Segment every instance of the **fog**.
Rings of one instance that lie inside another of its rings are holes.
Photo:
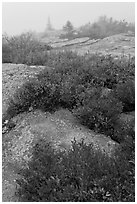
[[[89,22],[93,23],[99,16],[106,15],[107,17],[111,17],[116,20],[124,20],[128,22],[135,22],[135,3],[130,3],[126,2],[122,3],[101,3],[83,2],[79,3],[67,2],[57,2],[47,3],[49,2],[41,3],[42,2],[37,3],[31,2],[32,3],[24,2],[19,3],[13,2],[14,3],[4,2],[2,5],[2,33],[6,32],[7,34],[12,35],[19,34],[23,32],[30,31],[43,32],[46,28],[48,17],[50,17],[51,25],[56,29],[61,29],[64,24],[65,24],[67,20],[70,20],[75,27],[78,27],[85,24]]]

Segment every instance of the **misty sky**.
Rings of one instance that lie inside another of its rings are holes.
[[[52,24],[54,28],[59,29],[65,24],[67,20],[70,20],[75,27],[83,25],[90,21],[91,23],[98,19],[99,16],[105,15],[108,17],[112,17],[117,20],[124,20],[124,19],[128,22],[135,22],[135,3],[118,3],[114,2],[104,3],[83,2],[79,3],[69,2],[54,2],[50,3],[46,2],[40,3],[32,3],[34,2],[26,3],[28,2],[14,3],[4,2],[2,5],[2,32],[5,32],[10,35],[20,34],[22,32],[30,31],[34,31],[41,32],[45,30],[47,21],[49,15]]]

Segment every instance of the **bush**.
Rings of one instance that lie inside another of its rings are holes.
[[[81,121],[83,117],[87,117],[86,121],[89,127],[92,128],[98,127],[99,131],[107,132],[107,131],[113,122],[115,118],[121,111],[121,105],[117,100],[121,100],[124,107],[126,103],[123,103],[123,99],[128,101],[128,96],[125,95],[125,98],[121,99],[122,93],[115,95],[115,97],[111,96],[111,98],[100,98],[101,91],[103,87],[106,87],[117,90],[121,90],[121,88],[114,88],[121,86],[117,84],[123,83],[126,79],[127,80],[134,76],[134,60],[124,61],[124,59],[118,60],[114,60],[112,57],[108,56],[107,57],[95,55],[87,57],[87,58],[79,56],[72,52],[64,52],[66,53],[50,54],[48,56],[48,60],[47,64],[55,68],[49,70],[46,68],[37,75],[37,80],[29,79],[31,80],[18,89],[10,101],[9,107],[6,113],[12,117],[20,112],[28,110],[31,105],[34,108],[42,109],[44,111],[48,111],[55,110],[60,107],[67,108],[71,110],[75,108],[77,116],[81,114]],[[116,109],[114,108],[116,103]],[[87,114],[87,116],[83,115]]]
[[[47,56],[49,57],[47,63],[48,66],[55,67],[58,72],[66,74],[67,73],[71,74],[69,73],[76,74],[80,79],[81,83],[87,84],[86,83],[86,82],[91,83],[91,82],[95,85],[103,86],[112,89],[116,87],[116,85],[122,82],[126,82],[127,80],[132,78],[134,81],[135,71],[135,60],[134,58],[130,58],[128,59],[124,57],[120,59],[115,59],[109,55],[107,56],[100,56],[96,54],[84,56],[79,56],[75,53],[66,51],[67,52],[52,53],[52,52]]]
[[[11,57],[11,49],[6,42],[3,42],[2,45],[2,63],[11,63],[12,62]]]
[[[122,102],[123,106],[123,112],[126,112],[135,111],[135,85],[134,81],[130,80],[128,80],[124,83],[118,84],[116,87],[116,97]]]
[[[103,133],[110,136],[113,135],[115,123],[119,116],[119,115],[122,111],[122,104],[116,99],[111,95],[110,95],[107,97],[99,97],[99,90],[97,90],[94,92],[95,96],[91,95],[87,96],[87,93],[84,99],[83,97],[82,104],[83,105],[81,105],[73,111],[74,115],[79,119],[80,123],[81,123],[91,129],[95,130],[95,131]],[[98,93],[98,97],[97,95]]]
[[[116,60],[111,56],[110,55],[106,56],[95,56],[97,55],[88,58],[86,63],[84,64],[90,64],[90,68],[92,73],[94,82],[98,85],[100,85],[106,87],[110,89],[115,89],[116,85],[120,83],[124,83],[129,79],[133,79],[134,81],[135,73],[135,59],[133,58],[130,59],[130,56],[128,59],[124,57],[120,58]]]
[[[44,111],[52,111],[55,107],[55,110],[58,106],[59,100],[60,95],[57,89],[57,85],[48,80],[48,78],[44,78],[46,79],[37,80],[37,79],[28,81],[24,84],[18,89],[16,91],[12,98],[9,99],[9,105],[6,114],[10,118],[14,117],[15,116],[19,113],[23,112],[28,111],[31,106],[34,109],[40,109]]]
[[[125,146],[127,151],[128,149],[130,153],[132,151],[133,151],[135,147],[135,131],[133,130],[133,126],[131,124],[126,126],[127,125],[123,124],[125,125],[119,124],[119,126],[115,126],[114,131],[114,135],[113,133],[112,139],[113,139],[119,143]]]
[[[17,180],[19,187],[17,194],[21,201],[30,202],[91,202],[95,201],[98,202],[109,201],[113,202],[124,201],[134,201],[134,172],[131,165],[126,158],[123,153],[117,150],[115,154],[114,158],[109,158],[107,155],[103,154],[99,151],[94,151],[92,145],[87,145],[83,142],[78,143],[74,140],[72,144],[72,148],[67,152],[57,152],[53,149],[50,144],[47,144],[43,141],[39,141],[34,148],[33,158],[29,164],[28,168],[21,171],[20,174],[21,178]]]
[[[39,89],[38,84],[35,80],[35,82],[33,81],[29,82],[29,81],[24,84],[24,85],[17,89],[15,93],[12,97],[12,98],[9,99],[9,106],[7,110],[7,115],[11,116],[9,117],[11,118],[17,115],[18,113],[28,111],[30,106],[31,106],[32,103],[36,100],[37,96],[38,92],[37,94],[37,89]]]
[[[2,48],[2,52],[3,58],[2,62],[5,63],[9,62],[14,63],[32,65],[44,65],[44,64],[47,60],[47,50],[50,50],[51,48],[51,47],[41,42],[37,39],[36,39],[32,33],[22,33],[21,35],[17,36],[8,37],[8,36],[3,37]]]

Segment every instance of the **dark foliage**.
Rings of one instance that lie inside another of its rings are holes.
[[[2,63],[11,63],[12,62],[11,55],[11,49],[8,44],[9,43],[3,42],[2,45]]]
[[[21,112],[28,111],[31,106],[34,109],[40,109],[44,111],[54,111],[60,107],[70,109],[76,115],[81,123],[99,132],[112,136],[114,131],[115,122],[122,110],[122,105],[126,110],[131,110],[131,106],[133,108],[135,97],[133,84],[129,80],[134,77],[134,59],[130,59],[130,62],[123,59],[119,60],[115,60],[109,56],[104,57],[96,55],[91,56],[85,59],[84,57],[78,56],[72,52],[55,54],[50,58],[48,60],[48,65],[50,64],[55,69],[47,70],[46,68],[37,75],[37,79],[32,79],[24,84],[21,88],[18,89],[10,100],[6,115],[9,119]],[[102,96],[102,90],[105,88],[109,88],[112,92],[106,96]],[[124,92],[125,87],[128,93]],[[128,106],[130,109],[125,108]]]
[[[116,97],[122,102],[123,106],[123,111],[126,112],[135,111],[135,82],[132,80],[128,80],[124,83],[117,84],[116,89]]]
[[[41,42],[37,39],[36,39],[32,33],[24,33],[18,36],[9,37],[7,36],[3,36],[2,43],[2,62],[5,63],[14,63],[32,65],[43,65],[47,60],[47,50],[50,50],[51,48],[51,47]]]
[[[72,149],[67,152],[57,152],[53,150],[50,144],[45,144],[45,142],[41,141],[34,147],[34,151],[32,160],[29,164],[28,168],[21,171],[21,178],[17,180],[19,187],[17,194],[21,201],[34,202],[102,202],[133,202],[135,198],[134,185],[134,175],[133,164],[131,164],[123,153],[119,150],[117,150],[113,158],[110,158],[106,155],[101,153],[99,150],[96,152],[91,144],[87,145],[83,142],[78,143],[74,140],[72,144]]]
[[[75,33],[74,28],[71,22],[70,23],[69,19],[63,27],[63,31],[66,33],[60,35],[60,39],[61,38],[73,39],[74,37],[74,31]]]
[[[83,98],[82,104],[73,111],[73,112],[80,122],[81,123],[89,128],[94,130],[98,132],[104,133],[109,136],[112,136],[114,133],[115,122],[117,121],[119,115],[122,111],[122,104],[110,94],[109,95],[108,97],[100,97],[96,95],[98,94],[97,91],[92,96],[90,93],[89,97],[86,93],[85,98]]]

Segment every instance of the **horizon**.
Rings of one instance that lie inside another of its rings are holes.
[[[107,18],[113,18],[113,20],[123,21],[124,20],[129,23],[135,23],[135,3],[124,2],[106,2],[102,3],[98,2],[97,3],[93,2],[54,2],[51,3],[47,2],[24,2],[26,3],[20,2],[21,3],[15,2],[3,2],[2,5],[2,33],[6,33],[9,35],[17,35],[26,32],[30,31],[40,33],[45,31],[48,21],[48,17],[50,17],[51,24],[55,30],[60,30],[65,25],[68,19],[72,23],[75,28],[77,28],[90,22],[91,23],[97,21],[100,16],[107,16]]]

